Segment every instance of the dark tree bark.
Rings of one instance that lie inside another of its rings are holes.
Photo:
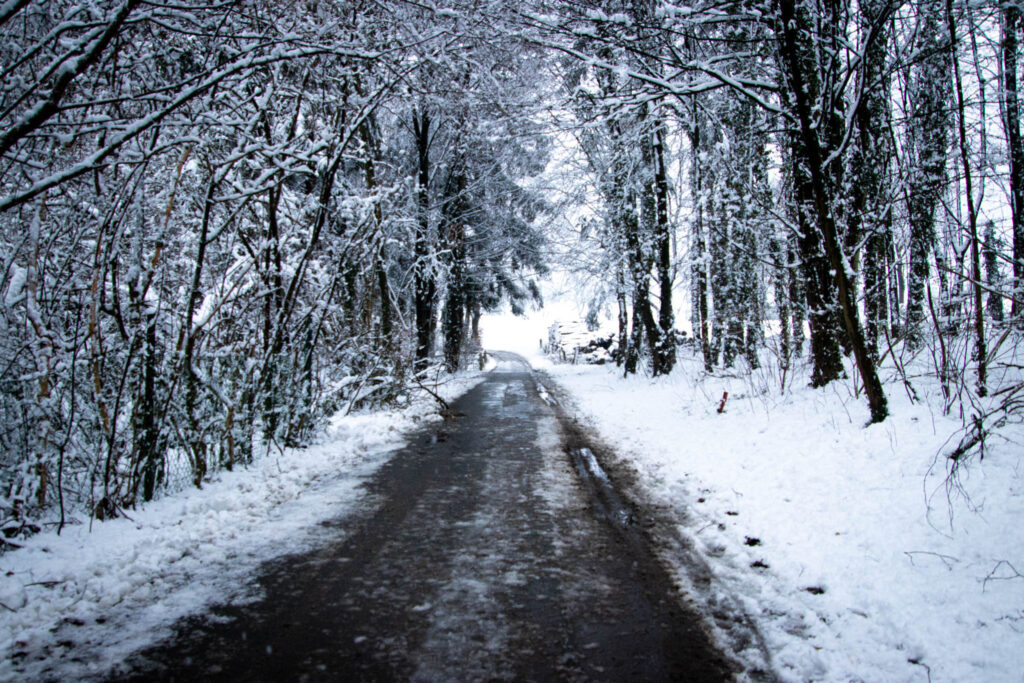
[[[718,180],[710,170],[705,176],[709,188],[715,188],[715,195],[705,197],[705,204],[708,234],[709,260],[708,269],[710,291],[713,303],[712,314],[712,326],[713,352],[717,358],[720,353],[722,365],[727,368],[732,368],[740,341],[737,337],[736,313],[735,274],[736,270],[731,251],[731,222],[726,219],[721,205],[725,203],[718,195],[723,186],[718,184]]]
[[[657,184],[657,167],[649,111],[644,105],[639,118],[639,141],[641,162],[639,190],[640,208],[639,220],[634,216],[624,221],[626,242],[630,257],[630,267],[633,284],[633,347],[641,350],[645,337],[651,354],[652,371],[655,376],[667,373],[671,369],[666,367],[667,360],[663,334],[653,314],[650,301],[650,278],[651,268],[661,246]],[[667,225],[665,225],[664,246],[668,247]],[[630,210],[631,203],[623,205],[623,212]],[[653,245],[655,254],[650,253]],[[670,276],[666,268],[666,277]]]
[[[741,244],[742,258],[742,270],[739,277],[740,291],[742,298],[742,325],[743,353],[750,367],[754,369],[760,367],[759,351],[762,345],[763,327],[760,274],[757,261],[758,249],[756,236],[751,228],[744,232]]]
[[[1003,76],[1003,92],[1006,130],[1009,150],[1010,190],[1012,218],[1013,262],[1013,287],[1015,294],[1012,306],[1012,315],[1020,321],[1024,319],[1021,301],[1024,297],[1024,148],[1020,128],[1020,106],[1018,94],[1017,69],[1018,34],[1021,22],[1021,10],[1019,5],[1008,1],[1003,7],[1003,38],[1002,42]]]
[[[183,373],[185,414],[190,426],[191,443],[187,444],[191,451],[190,455],[193,474],[193,483],[198,487],[206,473],[205,444],[197,437],[201,429],[196,411],[198,400],[198,379],[195,374],[195,347],[197,332],[194,328],[194,317],[200,302],[200,289],[205,261],[216,183],[211,180],[207,191],[193,271],[193,276],[188,296],[184,322],[178,342],[178,348],[181,353],[181,372]],[[268,340],[264,339],[265,347]]]
[[[75,59],[69,59],[66,63],[71,67],[59,69],[54,78],[50,90],[38,105],[30,109],[28,113],[0,135],[0,156],[4,156],[18,142],[31,134],[60,111],[60,106],[66,95],[73,90],[73,81],[99,61],[106,49],[121,31],[130,14],[141,4],[141,0],[128,0],[112,15],[109,23],[101,35],[89,44],[79,46],[85,51]],[[7,11],[4,18],[9,18],[13,12]],[[7,10],[17,10],[8,6]]]
[[[809,333],[809,351],[812,368],[810,386],[821,387],[844,376],[837,324],[843,319],[835,313],[836,305],[835,287],[830,271],[830,265],[822,243],[822,233],[816,226],[815,197],[803,130],[789,131],[787,155],[793,201],[791,218],[798,228],[791,248],[792,269],[791,300],[797,302],[794,320],[794,340],[798,353],[802,353],[805,319]],[[798,54],[795,58],[799,67],[801,58],[807,60],[816,96],[817,90],[817,76],[813,70],[814,60],[807,55]],[[782,29],[778,28],[776,40],[779,45],[780,66],[791,82],[782,48]],[[786,109],[792,112],[797,109],[791,94],[784,90],[781,94]],[[795,86],[789,81],[789,92]]]
[[[443,196],[444,205],[442,231],[446,257],[449,267],[449,273],[443,318],[444,344],[444,355],[446,368],[450,373],[459,370],[464,341],[464,325],[466,302],[466,253],[464,221],[467,210],[464,200],[467,182],[464,156],[453,161]]]
[[[800,263],[794,243],[796,240],[791,238],[787,247],[787,254],[788,260],[787,265],[789,288],[788,286],[790,304],[793,312],[793,349],[796,357],[802,357],[804,352],[804,345],[806,340],[805,327],[807,320],[807,300],[805,294],[805,288],[804,279],[801,274]]]
[[[636,373],[645,335],[649,343],[659,338],[659,331],[651,307],[649,298],[650,280],[650,265],[640,239],[640,225],[635,212],[628,210],[629,204],[625,204],[622,216],[632,289],[632,328],[629,349],[625,363],[625,371],[630,374]],[[660,368],[655,368],[655,374],[660,374]]]
[[[160,438],[157,416],[156,379],[157,373],[156,364],[157,358],[156,311],[147,311],[146,319],[145,345],[143,359],[142,393],[137,411],[140,413],[138,446],[141,465],[143,501],[152,501],[156,490],[158,472],[163,462],[163,452],[159,446]]]
[[[387,270],[384,264],[383,254],[378,253],[374,265],[374,271],[380,302],[380,337],[383,348],[390,353],[394,348],[394,342],[392,338],[393,316],[391,301],[391,294]],[[378,188],[376,173],[376,165],[380,155],[379,143],[373,133],[373,128],[367,119],[360,127],[360,133],[365,149],[364,174],[367,190],[374,195]],[[377,200],[374,205],[374,219],[375,233],[379,235],[384,220],[381,202]],[[383,244],[377,250],[383,252]]]
[[[795,0],[779,0],[779,47],[799,128],[799,134],[802,142],[800,163],[805,163],[809,173],[816,224],[824,241],[825,252],[832,270],[846,332],[849,338],[868,401],[872,422],[881,422],[888,416],[887,401],[882,386],[865,344],[846,260],[833,217],[825,166],[825,159],[813,117],[814,98],[817,94],[817,85],[806,69],[811,62],[807,57],[802,41],[810,34],[811,26],[804,15],[796,10]]]
[[[791,327],[792,315],[789,285],[789,270],[787,266],[787,255],[776,236],[771,235],[769,247],[774,268],[773,284],[779,321],[780,332],[779,349],[779,361],[780,369],[784,372],[788,371],[793,353]]]
[[[622,366],[627,360],[629,348],[629,318],[627,298],[627,285],[623,266],[619,263],[616,267],[616,290],[618,337],[618,352],[615,357],[617,365]]]
[[[795,137],[792,142],[793,150],[793,177],[799,233],[797,243],[800,256],[800,280],[807,309],[807,320],[810,333],[810,352],[812,364],[811,387],[821,387],[843,376],[842,357],[836,332],[831,293],[832,285],[829,273],[829,265],[823,253],[820,234],[813,222],[813,190],[802,159],[802,142]]]
[[[888,132],[890,124],[889,97],[892,82],[887,70],[888,14],[889,3],[884,0],[862,0],[860,6],[866,41],[859,88],[860,100],[855,113],[856,136],[850,181],[852,205],[848,221],[850,240],[855,244],[865,235],[863,266],[865,296],[866,342],[874,363],[879,357],[878,340],[887,321],[887,255],[892,239],[892,223],[887,184],[888,169],[892,155]]]
[[[433,252],[433,241],[429,215],[430,152],[431,120],[425,109],[414,113],[413,128],[417,154],[417,185],[416,192],[418,208],[414,249],[415,263],[414,267],[415,279],[414,304],[416,335],[416,363],[418,368],[424,367],[433,349],[434,329],[434,310],[436,295],[436,283],[433,273],[433,266],[429,261]]]
[[[949,144],[951,81],[952,67],[950,53],[942,27],[941,8],[934,2],[925,2],[918,6],[921,22],[919,45],[926,51],[912,73],[911,93],[912,121],[910,125],[911,165],[908,182],[908,209],[910,228],[910,260],[908,276],[907,322],[906,335],[909,345],[914,346],[921,344],[921,330],[925,315],[925,288],[929,273],[929,263],[936,239],[935,216],[945,179],[945,164]]]
[[[692,326],[700,347],[706,372],[712,372],[715,359],[711,343],[711,333],[709,315],[704,216],[704,176],[699,161],[701,152],[702,134],[702,127],[696,102],[693,104],[693,119],[690,123],[689,132],[692,159],[691,170],[692,174],[691,181],[695,198],[694,217],[692,227],[692,248],[691,273],[693,293]]]
[[[462,265],[457,261],[453,264],[450,274],[443,318],[444,338],[444,351],[445,365],[448,372],[455,373],[460,367],[464,338],[465,299],[464,294],[464,280],[462,276]]]
[[[1002,285],[1002,280],[999,269],[999,251],[994,222],[990,220],[986,225],[984,238],[983,253],[986,280],[989,287],[986,309],[994,321],[999,322],[1003,321],[1004,317],[1003,297],[1000,293]]]
[[[966,200],[968,215],[968,230],[970,237],[971,268],[973,285],[974,312],[975,350],[977,361],[977,394],[982,397],[987,396],[987,353],[984,323],[984,314],[982,294],[982,277],[980,255],[980,244],[977,222],[977,210],[973,193],[966,128],[966,107],[958,60],[956,54],[957,44],[956,18],[953,8],[953,0],[946,0],[946,18],[949,35],[950,62],[952,62],[958,117],[958,134],[960,154],[964,177]]]
[[[394,350],[393,327],[393,313],[391,297],[391,290],[384,254],[378,254],[375,265],[376,278],[381,310],[380,319],[380,337],[385,348],[389,351]]]
[[[613,155],[607,199],[610,214],[611,232],[617,246],[622,269],[621,296],[625,298],[627,290],[631,295],[632,312],[631,319],[631,328],[626,345],[620,347],[625,374],[635,374],[638,368],[645,332],[645,320],[654,318],[650,311],[649,292],[649,265],[643,252],[640,238],[641,218],[636,211],[637,195],[631,181],[620,121],[608,119],[607,127],[611,140]],[[654,207],[643,197],[641,202],[646,205],[652,219]],[[642,311],[646,307],[647,315]]]
[[[676,364],[676,351],[674,335],[674,315],[672,303],[672,290],[674,275],[671,260],[671,230],[668,204],[669,198],[667,172],[665,158],[665,132],[664,123],[659,116],[656,122],[654,134],[655,187],[657,203],[657,211],[655,239],[657,254],[656,260],[659,286],[659,312],[658,323],[660,330],[660,343],[655,352],[659,357],[659,364],[662,373],[669,374]]]

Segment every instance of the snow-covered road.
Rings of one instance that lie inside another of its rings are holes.
[[[507,354],[485,381],[452,405],[459,416],[417,436],[366,483],[367,495],[376,504],[329,523],[347,531],[337,541],[268,563],[256,579],[258,599],[243,604],[218,606],[209,614],[179,623],[173,639],[132,657],[115,672],[115,677],[146,679],[172,674],[183,679],[340,679],[486,680],[497,679],[636,680],[721,679],[727,675],[723,657],[711,647],[700,620],[682,607],[666,574],[650,555],[639,554],[610,523],[597,520],[563,447],[563,434],[554,410],[542,399],[527,365]]]

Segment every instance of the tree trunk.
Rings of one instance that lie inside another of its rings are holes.
[[[708,179],[708,190],[715,188],[716,192],[715,197],[705,197],[706,216],[708,220],[709,274],[709,283],[713,305],[712,312],[713,352],[716,357],[721,353],[721,362],[727,368],[732,368],[735,359],[737,345],[734,325],[736,297],[734,289],[735,271],[731,250],[732,228],[731,222],[727,218],[727,210],[721,206],[727,202],[718,198],[718,191],[721,187],[711,175]]]
[[[920,346],[922,324],[925,318],[925,288],[929,273],[929,261],[936,241],[935,215],[944,183],[946,156],[948,152],[949,107],[952,67],[949,50],[943,47],[944,38],[938,9],[931,3],[922,3],[919,7],[921,26],[918,44],[925,49],[925,54],[916,66],[910,87],[912,113],[910,150],[911,166],[908,182],[908,215],[910,226],[910,260],[908,276],[906,339],[912,347]]]
[[[621,264],[616,266],[616,289],[618,336],[618,351],[616,355],[616,364],[620,366],[627,362],[629,354],[629,316],[627,300],[627,291],[624,270]],[[629,372],[628,367],[625,372]]]
[[[159,430],[156,417],[156,357],[157,349],[156,326],[156,311],[147,311],[145,349],[144,353],[143,388],[141,399],[141,411],[139,448],[142,471],[143,500],[148,502],[154,498],[157,482],[157,473],[163,459],[162,450],[159,446]]]
[[[809,81],[805,69],[807,62],[800,41],[810,28],[804,17],[797,13],[794,0],[779,0],[781,26],[780,49],[800,129],[805,162],[811,177],[811,188],[813,192],[813,205],[817,226],[824,240],[825,251],[832,269],[846,332],[849,338],[868,401],[872,422],[881,422],[888,416],[887,401],[882,386],[865,344],[855,300],[850,284],[850,275],[831,211],[831,202],[825,177],[824,158],[814,121],[812,94],[816,94],[817,86]]]
[[[972,186],[972,176],[969,160],[966,129],[966,109],[957,53],[956,19],[954,13],[952,0],[946,0],[946,17],[950,41],[950,59],[952,63],[956,96],[960,156],[964,175],[966,201],[968,212],[968,229],[971,241],[970,245],[974,306],[974,319],[977,365],[977,394],[982,397],[987,396],[987,353],[984,324],[984,315],[982,295],[982,280],[977,223],[977,213]]]
[[[810,334],[810,351],[812,363],[811,386],[821,387],[844,376],[838,337],[835,333],[835,318],[831,301],[832,287],[829,274],[829,265],[822,252],[820,231],[812,224],[813,209],[813,191],[803,165],[802,143],[794,138],[793,146],[794,180],[799,231],[797,242],[799,248],[803,291],[807,309],[807,318]]]
[[[179,340],[178,347],[181,352],[181,367],[184,377],[184,404],[189,432],[185,435],[186,445],[190,452],[194,484],[199,487],[206,472],[205,449],[203,442],[199,435],[201,427],[197,413],[198,391],[198,379],[194,373],[196,332],[193,328],[195,312],[200,302],[200,289],[205,259],[212,208],[212,202],[216,184],[211,180],[207,191],[193,271],[193,275],[188,297],[184,323]],[[273,263],[268,248],[268,263]],[[265,349],[269,341],[264,338]],[[276,209],[276,205],[271,201],[271,206]],[[266,317],[263,324],[268,325]],[[266,301],[265,306],[271,305]]]
[[[804,345],[806,336],[805,327],[807,320],[806,310],[807,303],[804,280],[799,267],[799,259],[793,237],[787,241],[787,261],[789,302],[792,307],[793,349],[795,356],[802,357],[804,352]]]
[[[1004,310],[1001,292],[1002,280],[999,270],[998,242],[995,233],[995,224],[991,220],[986,223],[983,247],[983,254],[986,280],[989,287],[986,309],[995,322],[1001,322],[1004,318]]]
[[[1020,109],[1017,80],[1017,66],[1018,32],[1020,27],[1021,11],[1017,3],[1009,2],[1003,6],[1003,39],[1002,43],[1003,75],[1003,95],[1009,156],[1013,257],[1013,289],[1015,294],[1012,306],[1012,314],[1020,324],[1024,317],[1021,300],[1024,296],[1024,144],[1020,130]]]
[[[463,222],[467,213],[464,196],[467,183],[464,158],[459,158],[454,161],[443,197],[444,210],[443,228],[444,250],[449,266],[449,272],[443,322],[444,334],[444,353],[446,368],[451,374],[459,370],[464,342],[464,325],[466,302],[466,256],[465,233]]]
[[[676,351],[674,333],[674,314],[672,302],[672,288],[674,276],[671,261],[671,228],[669,224],[668,189],[667,171],[665,160],[665,132],[663,120],[658,115],[655,125],[653,149],[655,165],[655,184],[657,207],[655,241],[657,253],[656,261],[659,287],[659,308],[658,325],[660,329],[659,347],[653,352],[659,356],[659,365],[662,373],[669,374],[676,364]]]
[[[433,349],[434,327],[434,309],[436,294],[436,284],[430,259],[433,253],[433,241],[430,228],[429,201],[430,161],[430,119],[427,111],[421,111],[414,115],[413,128],[417,152],[417,186],[416,191],[418,210],[414,248],[415,261],[414,270],[415,274],[414,295],[415,322],[417,338],[415,355],[417,368],[421,369],[426,366]]]
[[[652,259],[648,252],[651,241],[657,256],[662,244],[659,222],[659,211],[657,191],[657,162],[654,149],[653,131],[648,128],[650,121],[647,107],[643,106],[640,123],[642,127],[640,141],[642,164],[640,190],[640,220],[635,233],[626,235],[633,257],[634,293],[634,311],[638,312],[651,353],[653,374],[657,376],[667,372],[665,365],[665,346],[661,329],[656,322],[651,309],[649,273]],[[665,246],[667,251],[669,245],[666,224]]]
[[[780,336],[779,343],[779,367],[784,372],[789,370],[792,353],[791,322],[792,317],[789,284],[789,270],[787,266],[787,254],[783,250],[777,237],[773,234],[770,239],[769,249],[773,260],[774,272],[773,284],[779,321]]]
[[[852,209],[848,218],[850,241],[859,242],[861,234],[866,234],[863,265],[865,294],[866,341],[874,363],[879,357],[878,340],[887,315],[886,298],[886,252],[891,236],[891,214],[886,183],[891,155],[888,132],[890,127],[889,98],[891,83],[887,68],[888,16],[886,0],[862,0],[861,7],[865,45],[859,90],[861,100],[855,118],[857,136],[851,173]]]
[[[393,317],[388,276],[382,253],[378,253],[374,261],[374,268],[380,302],[380,332],[381,346],[389,354],[395,345],[392,337]],[[376,164],[379,154],[379,146],[373,134],[373,129],[368,121],[364,121],[360,128],[360,134],[366,150],[366,157],[364,161],[364,175],[367,189],[372,196],[376,193],[378,186],[376,176]],[[383,213],[381,203],[378,198],[374,203],[374,219],[375,235],[379,238],[383,223]],[[383,243],[378,248],[378,252],[383,252]]]
[[[708,299],[708,284],[706,254],[704,216],[704,180],[700,162],[702,135],[702,128],[699,111],[694,101],[693,118],[689,130],[692,160],[691,164],[692,174],[691,180],[694,197],[694,215],[692,231],[692,248],[691,271],[693,294],[693,303],[691,317],[693,332],[699,344],[706,372],[712,372],[714,365],[714,355],[712,351]]]

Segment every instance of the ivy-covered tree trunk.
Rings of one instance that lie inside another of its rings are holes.
[[[935,217],[945,180],[945,167],[949,144],[950,104],[952,93],[952,66],[947,34],[943,29],[943,6],[934,0],[927,0],[918,4],[920,61],[912,68],[910,89],[911,123],[909,128],[910,162],[907,195],[908,215],[910,230],[910,257],[908,279],[906,339],[912,347],[920,345],[926,304],[925,289],[929,274],[929,265],[936,240]]]
[[[986,280],[989,288],[986,306],[986,310],[995,322],[1002,322],[1004,318],[1003,298],[1001,294],[1002,286],[1002,279],[999,267],[999,251],[994,222],[990,220],[986,225],[983,246],[983,254]]]
[[[835,318],[831,294],[832,287],[828,262],[824,256],[820,234],[813,222],[813,193],[802,157],[802,142],[794,138],[792,142],[793,178],[797,220],[799,231],[797,241],[800,257],[801,284],[806,303],[807,319],[810,335],[810,354],[812,363],[811,386],[821,387],[843,376],[842,358],[835,328]]]
[[[887,323],[887,268],[892,239],[892,218],[887,180],[892,156],[890,140],[890,99],[891,79],[888,74],[888,3],[883,0],[863,0],[860,5],[864,46],[859,88],[860,104],[855,113],[856,136],[849,177],[852,205],[848,220],[849,234],[854,243],[864,240],[863,267],[865,298],[865,333],[869,352],[876,363],[879,356],[878,340]]]

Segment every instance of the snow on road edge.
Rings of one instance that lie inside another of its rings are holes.
[[[190,489],[155,501],[123,518],[89,525],[87,521],[66,527],[59,537],[54,531],[37,534],[20,550],[0,555],[0,681],[20,677],[31,679],[80,679],[99,676],[130,653],[169,634],[171,625],[181,617],[199,612],[218,601],[253,599],[249,582],[258,565],[270,558],[307,549],[325,533],[317,523],[354,512],[358,506],[373,505],[359,485],[382,466],[416,428],[437,420],[436,403],[426,397],[403,409],[335,417],[320,443],[309,448],[267,452],[248,468],[218,474],[200,490]],[[484,372],[468,373],[433,388],[446,400],[455,398],[482,381]],[[343,532],[331,526],[332,541]]]
[[[581,417],[639,473],[641,485],[654,502],[677,510],[678,533],[702,553],[714,574],[708,606],[739,603],[761,628],[778,675],[784,680],[1017,681],[1024,665],[1024,581],[1010,571],[1024,564],[1024,545],[1018,523],[1024,514],[1024,477],[1015,444],[994,444],[947,501],[943,465],[935,456],[959,423],[890,391],[893,416],[883,424],[864,428],[868,415],[860,401],[839,392],[797,388],[781,399],[758,395],[740,378],[708,378],[698,381],[699,369],[685,366],[668,378],[621,378],[613,367],[554,365],[536,354],[530,359],[569,392]],[[716,412],[724,388],[732,401],[722,415]],[[686,584],[686,567],[677,567],[677,573]]]

